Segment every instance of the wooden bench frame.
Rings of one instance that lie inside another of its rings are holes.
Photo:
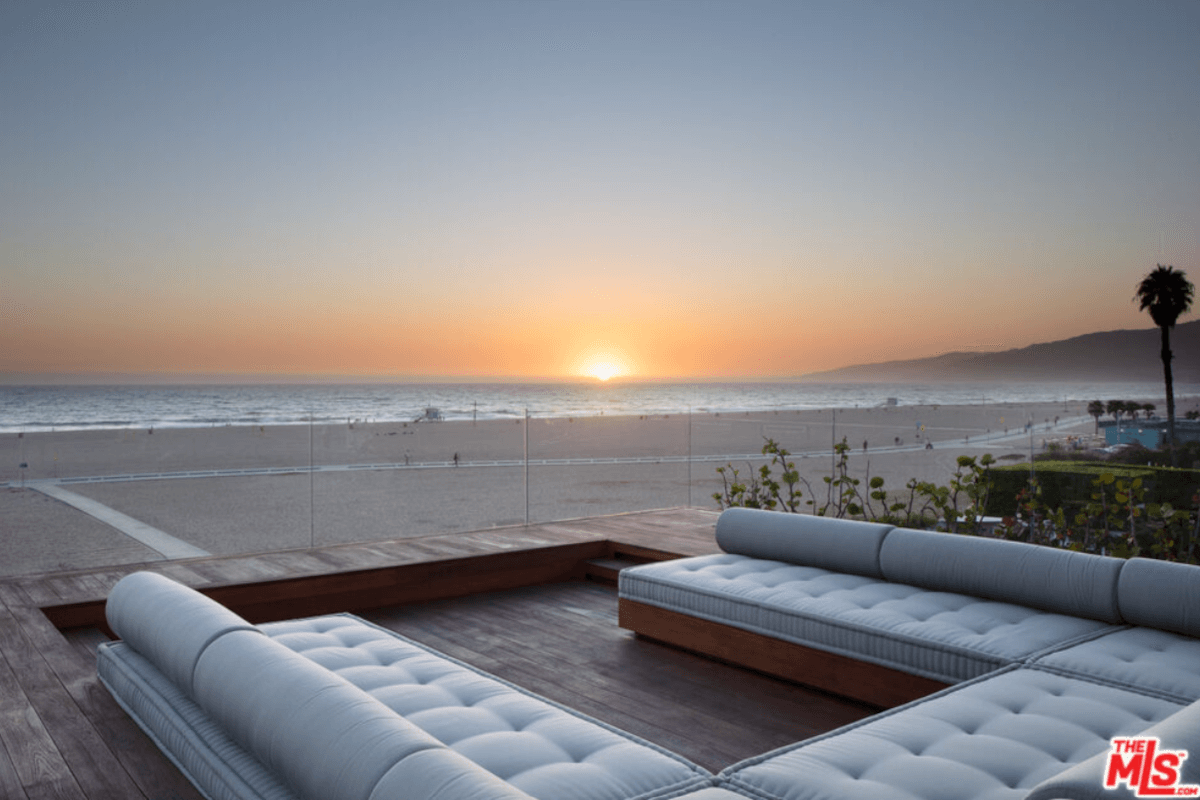
[[[949,684],[723,624],[620,597],[618,609],[620,626],[647,638],[808,686],[854,699],[882,708],[891,708],[929,695],[946,688]]]

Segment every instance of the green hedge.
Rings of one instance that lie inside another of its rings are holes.
[[[1041,503],[1052,508],[1063,506],[1068,513],[1073,513],[1091,500],[1095,478],[1108,472],[1119,479],[1143,478],[1147,502],[1168,502],[1175,508],[1195,508],[1194,496],[1200,488],[1200,471],[1147,466],[1135,466],[1107,463],[1039,461],[1033,466],[1042,492]],[[994,516],[1009,516],[1016,513],[1016,496],[1029,485],[1030,467],[1026,464],[991,468],[989,475],[992,483],[986,514]]]

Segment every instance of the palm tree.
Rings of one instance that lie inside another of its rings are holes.
[[[1087,407],[1087,413],[1095,418],[1096,422],[1095,432],[1098,433],[1098,425],[1100,417],[1104,415],[1105,411],[1105,406],[1103,402],[1099,400],[1094,400],[1089,403]]]
[[[1148,311],[1161,332],[1161,348],[1160,355],[1163,365],[1167,407],[1168,439],[1171,450],[1172,467],[1176,465],[1174,420],[1175,414],[1171,361],[1173,356],[1170,347],[1170,331],[1179,317],[1190,309],[1194,293],[1194,287],[1183,271],[1159,264],[1155,269],[1146,275],[1138,285],[1134,299],[1138,301],[1140,310]]]

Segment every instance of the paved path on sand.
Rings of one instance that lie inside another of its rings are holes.
[[[102,504],[47,482],[30,482],[29,487],[81,511],[109,525],[169,559],[204,557],[212,554]]]

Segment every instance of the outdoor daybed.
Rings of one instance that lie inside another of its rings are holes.
[[[654,799],[739,800],[974,798],[993,800],[1133,797],[1133,792],[1101,789],[1112,737],[1153,734],[1170,750],[1200,749],[1200,616],[1200,568],[1137,560],[1123,562],[997,541],[739,509],[721,515],[717,538],[727,553],[625,569],[620,577],[622,622],[647,621],[645,634],[762,668],[753,655],[711,641],[777,642],[792,659],[814,659],[822,681],[833,665],[915,680],[903,690],[934,692],[830,733],[733,765],[716,776],[666,751],[347,614],[253,626],[215,601],[159,575],[135,572],[110,593],[106,616],[121,640],[100,646],[99,676],[118,701],[205,795],[211,798],[469,800]],[[1199,757],[1183,762],[1182,784],[1198,784]]]
[[[711,774],[672,753],[557,705],[358,618],[342,614],[255,626],[200,593],[154,573],[138,572],[121,579],[110,594],[105,612],[111,628],[122,640],[100,645],[98,676],[120,704],[205,796],[216,799],[399,800],[524,800],[555,797],[606,800],[668,798],[711,785]]]
[[[1114,736],[1159,735],[1165,749],[1200,749],[1200,585],[1200,567],[1136,558],[1128,561],[1001,540],[895,528],[886,525],[732,508],[717,520],[717,541],[726,553],[631,567],[620,575],[620,622],[644,635],[884,705],[912,701],[841,729],[733,766],[719,775],[719,784],[761,798],[1016,798],[1121,797],[1100,787],[1110,741]],[[1184,764],[1184,783],[1200,783],[1200,755]],[[920,688],[950,687],[921,698]]]

